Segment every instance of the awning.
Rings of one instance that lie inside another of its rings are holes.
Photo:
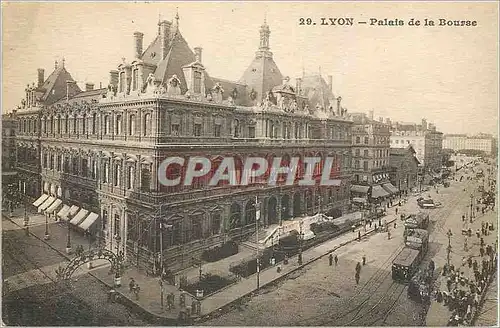
[[[57,199],[47,208],[46,213],[50,213],[49,214],[53,212],[57,209],[57,207],[61,205],[62,201],[63,200]]]
[[[352,200],[352,202],[365,204],[367,203],[367,199],[358,197],[354,197]]]
[[[96,221],[99,216],[98,214],[91,212],[86,218],[86,219],[78,226],[84,230],[88,230],[91,225]]]
[[[40,206],[49,196],[47,194],[43,194],[32,204],[36,207]]]
[[[352,192],[361,193],[367,193],[369,189],[369,186],[355,185],[351,185],[350,191],[351,190]]]
[[[372,187],[372,193],[371,197],[374,198],[379,198],[389,196],[389,193],[384,190],[382,186],[378,185]]]
[[[80,210],[70,221],[70,223],[74,225],[78,225],[85,217],[88,213],[88,210],[84,209],[80,209]]]
[[[50,197],[43,202],[42,205],[39,206],[38,211],[39,213],[43,211],[49,207],[55,200],[55,197],[50,196]]]
[[[60,211],[56,214],[57,216],[58,217],[64,220],[67,220],[67,216],[70,209],[71,208],[67,205],[65,203]]]
[[[395,194],[399,192],[399,190],[393,185],[391,184],[393,183],[385,183],[384,185],[383,183],[383,188],[391,194]]]

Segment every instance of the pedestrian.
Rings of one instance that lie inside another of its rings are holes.
[[[355,231],[355,227],[356,229],[355,225],[351,225],[353,226],[351,227],[352,229],[353,234]]]
[[[483,257],[485,252],[484,249],[484,247],[480,247],[480,253],[481,257]]]
[[[378,226],[381,226],[381,219],[379,218],[378,222]]]
[[[361,241],[361,231],[358,231],[358,241]]]
[[[462,222],[466,221],[465,220],[465,215],[462,215]]]
[[[474,260],[473,263],[473,269],[475,272],[478,268],[478,264],[476,260]]]
[[[469,255],[468,260],[468,267],[471,268],[472,266],[472,259]]]
[[[364,266],[366,263],[366,255],[363,255],[362,260]]]
[[[359,261],[356,266],[356,272],[360,272],[361,270],[361,265]]]
[[[394,225],[394,229],[398,228],[397,227],[397,223],[395,220],[393,227]]]
[[[465,239],[464,244],[464,251],[468,251],[468,244],[467,239]]]
[[[391,238],[391,234],[389,230],[387,233],[388,236],[388,240],[392,239]]]
[[[359,283],[360,277],[360,273],[358,272],[355,273],[355,277],[356,285],[360,284]]]
[[[136,283],[134,279],[134,278],[131,277],[130,279],[129,286],[129,292],[133,292],[134,290],[134,286],[135,288]]]
[[[480,230],[478,229],[477,228],[476,233],[477,238],[480,238],[481,234]]]
[[[395,212],[396,216],[398,213],[398,208],[396,207]]]
[[[369,220],[369,226],[371,229],[372,225],[372,220]]]
[[[480,240],[480,245],[482,248],[485,244],[483,237],[481,237]]]
[[[329,256],[329,266],[332,266],[333,264],[333,256],[331,253]]]
[[[334,257],[335,266],[337,266],[338,262],[338,258],[336,254]]]

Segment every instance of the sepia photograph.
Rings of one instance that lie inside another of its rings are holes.
[[[490,1],[299,1],[87,1],[2,1],[2,127],[1,326],[340,326],[485,326],[498,327],[498,213],[499,45],[499,2]]]

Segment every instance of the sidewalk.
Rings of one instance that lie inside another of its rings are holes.
[[[122,286],[116,289],[130,304],[153,317],[160,323],[175,322],[180,313],[179,298],[181,291],[175,286],[163,284],[164,307],[161,306],[161,291],[158,278],[150,277],[139,271],[134,267],[128,267],[122,278]],[[282,270],[279,274],[276,267],[270,267],[260,272],[260,288],[274,281],[284,278],[293,272],[325,256],[343,246],[357,240],[358,229],[364,238],[375,230],[367,227],[366,232],[363,227],[359,227],[354,233],[348,232],[304,251],[302,255],[304,264],[298,266],[298,255],[290,258],[288,266],[281,264]],[[201,312],[200,317],[205,317],[214,311],[218,311],[245,296],[250,294],[256,290],[257,273],[225,288],[201,301]],[[203,273],[212,273],[227,276],[229,272],[229,265],[253,253],[242,247],[240,253],[216,262],[204,264],[202,268]],[[67,230],[65,226],[52,222],[49,227],[51,239],[45,242],[65,257],[69,258],[65,253]],[[109,272],[109,267],[94,269],[88,273],[113,288],[113,276]],[[399,219],[399,215],[395,215],[395,205],[387,210],[387,215],[380,220],[386,221],[388,225]],[[132,276],[140,287],[139,300],[128,290],[128,283]],[[78,244],[88,247],[88,241],[82,236],[72,233],[72,240],[73,248]],[[44,225],[30,227],[30,232],[43,241]],[[168,311],[166,298],[168,293],[173,293],[175,298],[175,308]],[[407,202],[399,209],[403,211],[413,208],[416,197],[410,196]],[[199,277],[199,268],[195,267],[184,273],[190,278]],[[190,306],[194,298],[186,293],[186,306]]]

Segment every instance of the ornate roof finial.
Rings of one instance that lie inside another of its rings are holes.
[[[180,20],[179,16],[178,7],[176,7],[176,14],[175,18],[176,22],[176,25],[179,26],[179,18]]]
[[[321,66],[319,66],[319,75],[321,78]]]
[[[267,25],[267,14],[265,11],[264,16],[264,25]]]
[[[62,61],[62,68],[66,67],[65,66],[65,59],[63,56]]]
[[[55,60],[55,69],[59,68],[58,67],[58,62],[59,61]]]

